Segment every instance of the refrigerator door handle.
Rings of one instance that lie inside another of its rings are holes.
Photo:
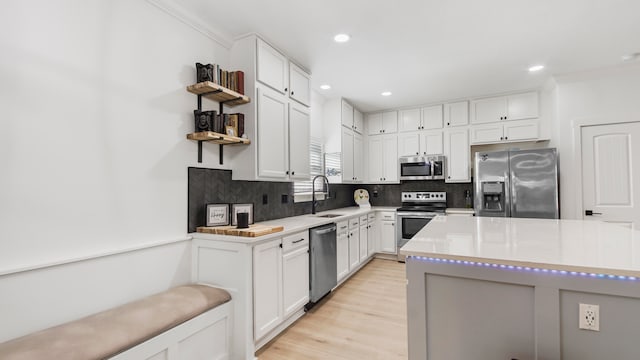
[[[508,173],[505,173],[505,182],[506,201],[509,205],[504,207],[506,207],[506,217],[510,217],[514,216],[516,203],[515,176],[514,172],[511,171],[511,169],[508,169]]]

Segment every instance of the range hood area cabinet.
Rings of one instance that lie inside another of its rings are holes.
[[[326,100],[323,110],[324,115],[323,128],[325,143],[325,153],[341,153],[341,183],[361,183],[365,180],[364,157],[364,142],[362,133],[364,129],[363,114],[342,98]],[[331,177],[332,180],[337,177]]]
[[[309,157],[310,129],[309,87],[310,75],[291,61],[282,53],[255,35],[249,35],[234,42],[231,51],[231,68],[244,71],[245,77],[245,92],[257,101],[237,107],[238,111],[245,114],[245,131],[252,144],[233,153],[234,166],[232,176],[234,180],[285,181],[310,180],[310,161]]]

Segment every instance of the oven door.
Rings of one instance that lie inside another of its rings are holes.
[[[398,212],[397,215],[398,224],[397,231],[397,241],[398,261],[404,261],[405,256],[399,254],[399,250],[403,246],[437,215],[436,213],[426,212]]]

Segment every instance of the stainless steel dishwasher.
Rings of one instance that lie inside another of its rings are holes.
[[[336,242],[336,224],[332,223],[310,229],[310,301],[305,308],[309,309],[315,305],[318,301],[332,290],[337,284]]]

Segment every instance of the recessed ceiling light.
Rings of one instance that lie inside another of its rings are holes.
[[[637,59],[640,58],[640,52],[636,52],[636,53],[629,54],[622,56],[622,61],[632,61]]]
[[[530,72],[536,72],[541,70],[545,68],[544,65],[536,65],[531,67],[527,70]]]
[[[382,92],[381,95],[384,96],[389,96],[393,94],[389,91],[384,91],[386,92]]]
[[[334,41],[338,42],[339,43],[343,43],[349,41],[350,37],[349,35],[345,34],[339,34],[334,37]]]
[[[325,85],[321,85],[320,88],[323,90],[327,90],[331,89],[331,86],[327,84],[323,84]]]

